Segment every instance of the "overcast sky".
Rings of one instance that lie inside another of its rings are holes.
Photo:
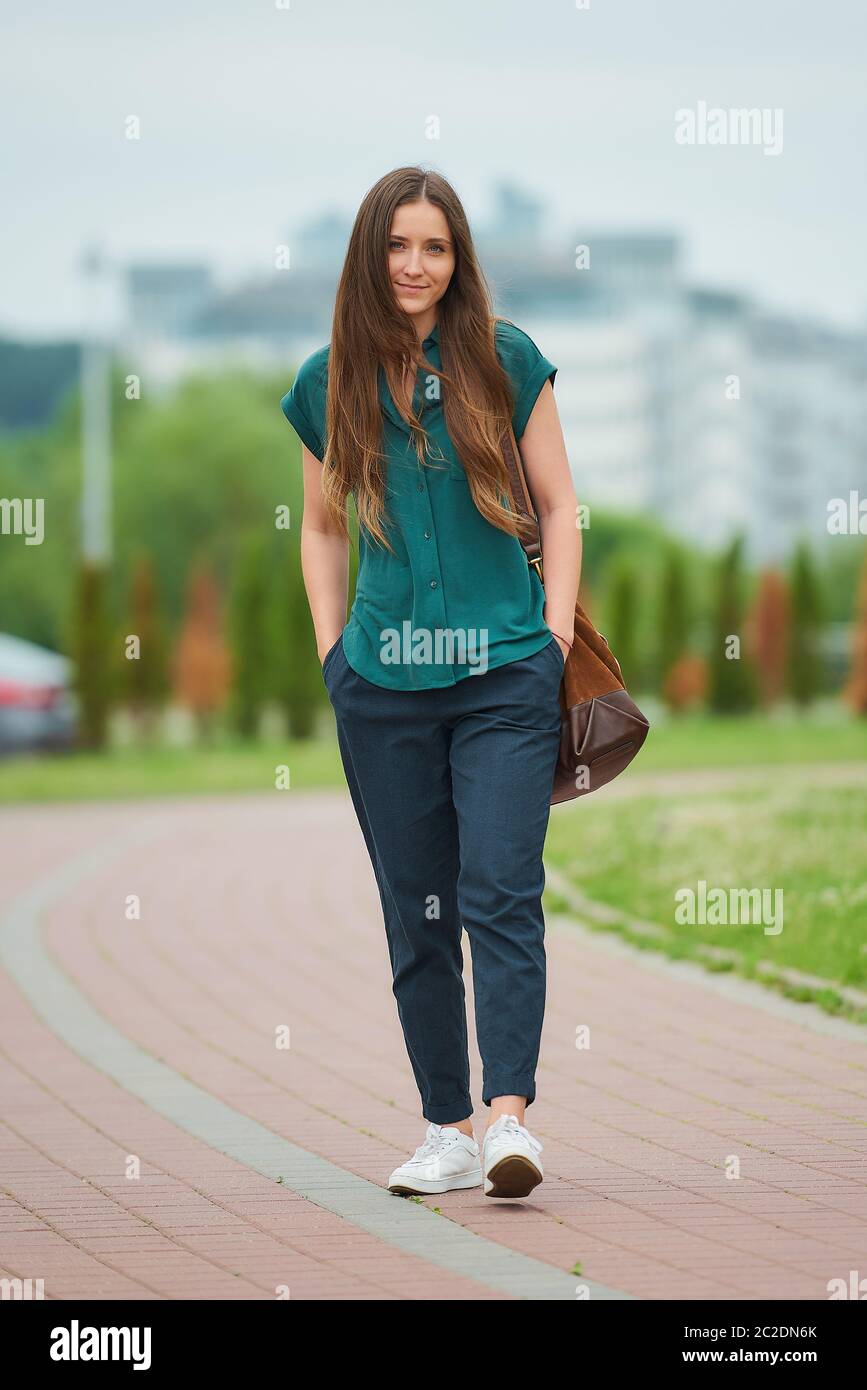
[[[545,201],[548,237],[570,244],[575,231],[671,230],[682,235],[691,280],[746,291],[780,310],[812,313],[845,326],[867,325],[867,159],[867,22],[863,0],[592,0],[585,11],[570,0],[441,0],[436,4],[346,0],[294,0],[284,9],[270,0],[151,0],[135,7],[95,0],[80,4],[3,2],[0,108],[3,126],[0,334],[38,335],[74,331],[80,312],[79,258],[86,241],[96,237],[114,258],[206,259],[224,279],[271,271],[275,246],[309,217],[332,206],[353,214],[366,189],[388,169],[407,162],[433,165],[455,184],[473,222],[486,219],[493,183],[506,176]],[[724,108],[783,109],[783,152],[773,157],[756,145],[682,146],[674,141],[675,110],[701,103]],[[141,121],[141,140],[125,139],[124,122],[132,114]],[[425,120],[439,117],[441,139],[425,139]]]

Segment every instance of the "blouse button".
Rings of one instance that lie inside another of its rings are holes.
[[[430,539],[431,537],[431,533],[425,529],[424,534],[424,538],[426,539]]]
[[[417,484],[417,489],[420,493],[424,491],[424,486],[421,482]]]
[[[430,587],[434,590],[437,586],[437,581],[435,580],[431,580],[430,583]]]

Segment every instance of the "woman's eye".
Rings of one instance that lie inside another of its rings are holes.
[[[390,250],[399,250],[403,249],[403,243],[398,241],[390,240],[388,246]],[[435,243],[430,245],[427,249],[439,252],[444,252],[445,248],[441,244]]]

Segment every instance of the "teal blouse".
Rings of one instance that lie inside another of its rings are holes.
[[[410,431],[396,407],[380,367],[379,390],[382,409],[385,494],[385,528],[395,552],[391,554],[359,527],[359,566],[354,601],[341,639],[346,660],[356,673],[376,686],[404,690],[450,686],[462,679],[535,654],[550,642],[553,634],[543,619],[544,590],[535,568],[530,567],[519,541],[488,522],[474,505],[465,472],[447,433],[437,377],[418,374],[413,403],[429,436],[434,460],[419,465]],[[503,320],[495,321],[496,352],[511,381],[514,400],[512,423],[516,439],[520,439],[545,380],[554,381],[557,370],[522,330]],[[328,345],[306,357],[280,406],[302,441],[319,461],[324,457]],[[441,367],[437,325],[421,346],[429,362]]]

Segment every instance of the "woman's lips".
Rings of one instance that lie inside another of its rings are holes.
[[[397,282],[397,287],[407,293],[418,294],[428,287],[425,286],[413,286],[401,284],[400,282]]]

